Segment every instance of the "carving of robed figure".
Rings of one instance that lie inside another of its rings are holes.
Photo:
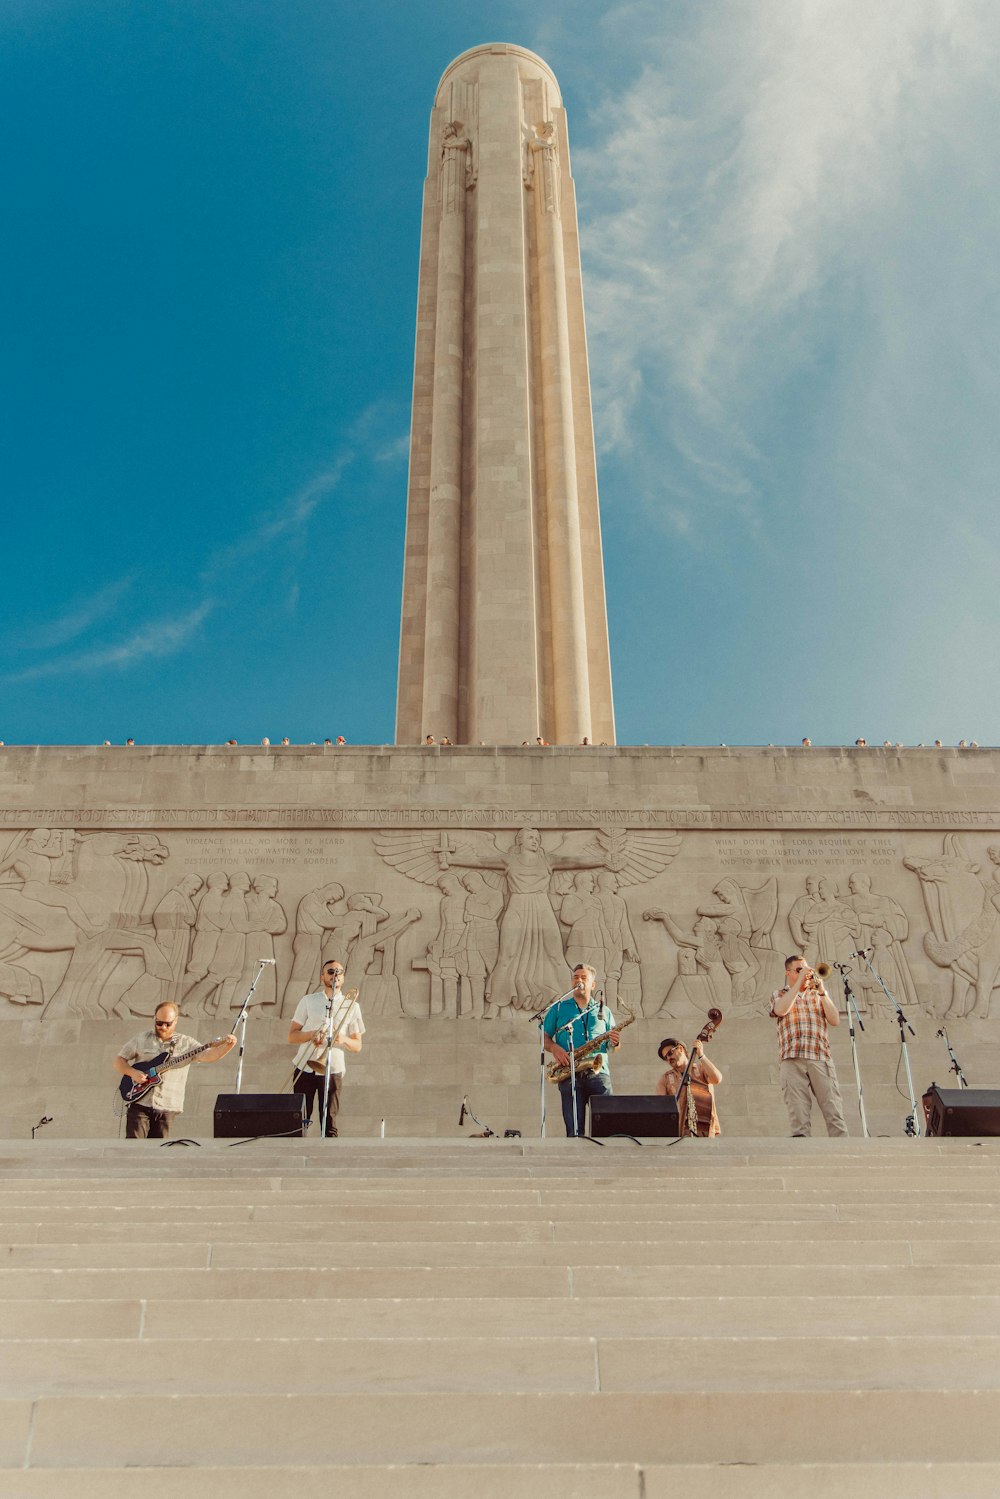
[[[552,869],[595,867],[601,859],[545,853],[539,832],[532,828],[521,828],[507,853],[497,851],[496,856],[441,855],[455,863],[500,870],[504,874],[508,895],[501,922],[499,959],[487,987],[487,999],[499,1008],[529,1009],[540,996],[559,994],[566,967],[561,935],[549,896]]]

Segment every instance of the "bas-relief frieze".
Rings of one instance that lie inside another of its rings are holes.
[[[599,971],[609,1004],[624,1003],[646,1017],[689,1019],[716,1004],[732,1019],[764,1015],[787,951],[802,947],[810,959],[843,962],[858,948],[872,948],[878,972],[902,1002],[937,1018],[987,1017],[1000,979],[1000,842],[972,833],[719,833],[608,825],[563,833],[528,825],[496,833],[454,824],[432,830],[254,832],[107,831],[41,824],[10,834],[0,849],[0,1000],[46,1018],[148,1016],[164,998],[180,999],[187,1016],[221,1017],[238,1007],[262,958],[270,958],[254,995],[263,1012],[286,1018],[315,981],[322,952],[336,951],[346,962],[348,983],[362,988],[367,1014],[485,1020],[523,1011],[563,990],[569,965],[588,961]],[[888,1006],[877,982],[855,963],[855,988],[866,1011],[882,1015]]]

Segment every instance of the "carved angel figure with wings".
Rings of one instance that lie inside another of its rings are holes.
[[[616,874],[619,885],[641,883],[653,877],[670,863],[680,846],[680,835],[667,830],[629,831],[603,829],[566,834],[550,849],[537,828],[520,827],[507,847],[501,848],[493,835],[464,831],[452,834],[393,832],[376,835],[374,842],[378,854],[400,872],[425,884],[435,884],[443,871],[455,867],[478,869],[506,895],[499,927],[499,957],[486,985],[491,1014],[504,1008],[529,1009],[561,992],[567,980],[563,940],[550,897],[553,877],[563,870],[606,869]]]

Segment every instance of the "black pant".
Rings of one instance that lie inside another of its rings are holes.
[[[564,1123],[567,1136],[582,1135],[586,1134],[587,1114],[587,1102],[591,1097],[609,1095],[613,1091],[609,1074],[605,1072],[591,1073],[584,1072],[576,1074],[577,1129],[574,1131],[573,1102],[573,1088],[572,1079],[566,1079],[558,1084],[561,1100]]]
[[[169,1135],[171,1124],[178,1111],[165,1111],[150,1108],[139,1103],[132,1103],[128,1107],[126,1119],[126,1139],[155,1138],[165,1138]]]
[[[325,1085],[325,1074],[306,1068],[297,1073],[293,1085],[293,1091],[304,1096],[306,1103],[306,1117],[311,1122],[315,1107],[321,1116],[323,1093]],[[330,1078],[326,1126],[326,1134],[328,1138],[338,1136],[337,1120],[343,1076],[332,1072]]]

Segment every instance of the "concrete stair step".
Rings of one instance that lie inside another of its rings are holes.
[[[274,1222],[214,1223],[208,1213],[191,1223],[97,1222],[36,1225],[26,1222],[0,1229],[1,1241],[6,1247],[37,1243],[57,1247],[73,1244],[205,1244],[288,1244],[289,1234],[302,1244],[380,1244],[454,1243],[533,1244],[562,1243],[570,1247],[582,1244],[621,1243],[623,1235],[640,1244],[755,1242],[793,1243],[797,1240],[863,1240],[873,1244],[940,1240],[943,1234],[960,1243],[997,1244],[997,1220],[947,1213],[921,1219],[917,1217],[838,1216],[835,1204],[831,1215],[822,1219],[780,1219],[748,1216],[723,1225],[687,1217],[671,1220],[617,1222],[563,1223],[557,1213],[543,1222],[523,1223],[476,1219],[465,1222],[381,1222],[373,1235],[371,1223],[313,1223],[307,1218]]]
[[[804,1499],[912,1499],[995,1499],[1000,1490],[1000,1464],[989,1462],[910,1463],[837,1463],[784,1465],[767,1462],[752,1467],[709,1464],[484,1464],[371,1465],[284,1467],[278,1479],[273,1467],[78,1468],[37,1468],[4,1474],[5,1499],[130,1499],[204,1499],[275,1499],[276,1493],[302,1499],[326,1499],[339,1492],[356,1499],[515,1499],[660,1499]]]
[[[567,1393],[719,1393],[878,1390],[995,1390],[1000,1388],[1000,1336],[836,1336],[803,1338],[706,1336],[688,1332],[667,1337],[561,1336],[556,1328],[534,1338],[468,1336],[433,1340],[401,1337],[383,1340],[314,1336],[315,1328],[290,1326],[284,1338],[182,1338],[158,1343],[154,1355],[135,1340],[60,1339],[8,1341],[0,1381],[0,1398],[37,1400],[56,1396],[229,1395],[420,1392]]]
[[[1000,1391],[936,1390],[910,1391],[826,1391],[819,1420],[815,1392],[790,1392],[777,1399],[769,1392],[656,1394],[341,1393],[332,1412],[329,1395],[208,1395],[141,1396],[64,1397],[0,1402],[0,1447],[6,1467],[74,1467],[204,1465],[271,1466],[302,1465],[312,1453],[326,1464],[522,1464],[573,1463],[664,1465],[702,1462],[709,1444],[715,1463],[770,1463],[779,1451],[785,1463],[836,1463],[849,1453],[855,1462],[1000,1462]]]
[[[524,1269],[537,1265],[599,1266],[609,1259],[607,1246],[584,1243],[523,1242],[502,1244],[483,1239],[458,1243],[439,1242],[343,1243],[282,1241],[239,1245],[202,1243],[94,1244],[81,1242],[71,1245],[9,1245],[0,1252],[0,1268],[68,1269],[191,1268],[341,1268],[465,1266],[506,1266]],[[775,1257],[773,1244],[762,1240],[686,1240],[678,1243],[630,1241],[617,1247],[614,1256],[617,1264],[673,1266],[772,1265]],[[909,1265],[917,1262],[913,1244],[905,1240],[880,1242],[803,1239],[790,1242],[781,1254],[784,1265]],[[919,1246],[926,1264],[1000,1264],[1000,1244],[932,1241]]]
[[[51,1203],[39,1205],[4,1204],[3,1215],[5,1223],[36,1222],[48,1226],[68,1222],[83,1226],[89,1222],[126,1223],[140,1217],[149,1223],[283,1221],[307,1213],[312,1222],[356,1222],[404,1221],[432,1216],[437,1221],[547,1221],[557,1214],[564,1222],[604,1221],[673,1221],[689,1214],[702,1221],[737,1221],[746,1214],[809,1217],[828,1216],[835,1201],[841,1214],[892,1216],[919,1210],[962,1211],[969,1216],[991,1208],[1000,1194],[1000,1181],[995,1190],[922,1192],[864,1192],[852,1189],[756,1191],[717,1193],[708,1185],[693,1193],[661,1190],[646,1193],[643,1200],[621,1199],[610,1195],[588,1205],[578,1197],[557,1201],[499,1201],[486,1197],[457,1202],[426,1192],[422,1196],[401,1198],[389,1192],[364,1200],[264,1200],[253,1198],[204,1206],[195,1200],[164,1203],[135,1194],[128,1203],[99,1204]]]
[[[188,1179],[202,1177],[247,1179],[308,1172],[310,1179],[367,1180],[387,1172],[421,1181],[463,1173],[486,1180],[518,1174],[522,1180],[567,1182],[574,1176],[590,1179],[625,1175],[636,1180],[675,1168],[678,1162],[705,1174],[717,1165],[807,1171],[821,1160],[825,1167],[854,1167],[860,1164],[928,1169],[945,1160],[954,1168],[986,1162],[988,1170],[1000,1158],[1000,1141],[993,1139],[797,1139],[758,1137],[675,1143],[652,1141],[641,1147],[627,1141],[573,1141],[560,1138],[486,1141],[345,1139],[337,1142],[259,1141],[233,1149],[230,1142],[202,1139],[195,1147],[166,1147],[157,1142],[43,1140],[0,1142],[0,1175],[8,1181],[87,1177],[120,1181],[181,1171]]]
[[[372,1339],[494,1337],[544,1338],[569,1331],[568,1313],[574,1331],[613,1328],[620,1337],[667,1339],[695,1325],[702,1336],[743,1337],[898,1336],[902,1328],[919,1328],[924,1336],[1000,1336],[1000,1296],[865,1296],[781,1298],[777,1297],[666,1296],[655,1298],[607,1296],[590,1308],[579,1303],[561,1303],[556,1314],[546,1308],[544,1299],[317,1299],[147,1300],[118,1298],[62,1301],[43,1299],[4,1302],[0,1310],[5,1339],[81,1338],[165,1340],[282,1338],[308,1320],[322,1328],[336,1328],[340,1337]]]
[[[319,1297],[345,1299],[464,1299],[493,1298],[600,1301],[613,1289],[615,1299],[657,1297],[667,1293],[675,1299],[704,1297],[709,1286],[728,1297],[781,1298],[808,1297],[817,1291],[816,1267],[809,1265],[768,1264],[715,1266],[620,1264],[610,1255],[603,1264],[570,1267],[567,1263],[532,1266],[528,1275],[520,1267],[494,1266],[283,1268],[268,1266],[241,1271],[235,1268],[128,1269],[33,1268],[0,1270],[0,1301],[122,1298],[231,1300]],[[829,1299],[877,1295],[888,1300],[922,1295],[960,1298],[971,1295],[1000,1297],[1000,1265],[951,1265],[858,1266],[822,1265],[822,1294]]]

